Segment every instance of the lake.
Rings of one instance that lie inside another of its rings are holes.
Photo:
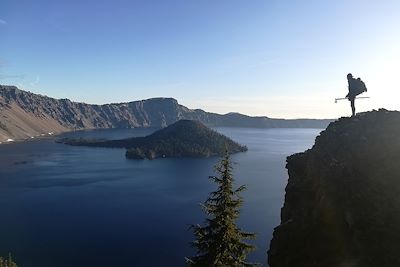
[[[185,266],[184,256],[193,256],[194,252],[188,243],[194,239],[189,224],[203,223],[205,216],[199,205],[216,186],[207,177],[213,174],[213,166],[218,162],[219,158],[193,159],[162,159],[137,161],[125,159],[125,149],[74,147],[56,143],[51,138],[0,146],[0,255],[6,256],[10,251],[20,267],[44,267],[117,266],[121,267],[144,266]],[[244,203],[238,224],[245,230],[258,233],[254,243],[258,249],[249,256],[249,260],[259,262],[266,266],[266,255],[273,229],[280,221],[280,210],[283,204],[285,186],[287,182],[286,157],[310,148],[321,129],[271,129],[217,128],[216,130],[247,146],[249,151],[231,156],[234,162],[234,175],[237,186],[247,184],[247,191],[243,192]],[[124,138],[130,136],[145,136],[155,129],[112,129],[67,133],[62,136],[75,137]]]

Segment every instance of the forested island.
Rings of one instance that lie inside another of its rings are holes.
[[[239,144],[227,137],[209,128],[200,122],[192,120],[181,120],[173,124],[157,131],[150,135],[143,137],[138,137],[119,140],[79,139],[62,139],[58,141],[69,145],[80,146],[104,147],[117,148],[127,148],[126,157],[130,159],[143,159],[168,158],[172,157],[177,158],[196,158],[216,156],[222,156],[227,150],[229,154],[247,151],[247,147]]]

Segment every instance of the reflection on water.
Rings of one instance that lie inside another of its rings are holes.
[[[188,244],[193,238],[188,228],[189,223],[202,223],[204,216],[198,204],[206,199],[207,195],[214,187],[207,178],[211,173],[218,158],[198,159],[165,159],[136,161],[125,159],[125,150],[119,149],[72,147],[55,143],[53,139],[44,139],[31,142],[0,146],[0,208],[2,215],[0,222],[0,254],[7,255],[10,250],[22,267],[119,266],[176,266],[184,266],[184,257],[194,253]],[[259,235],[255,243],[259,249],[251,255],[251,260],[266,263],[266,253],[273,228],[279,223],[280,209],[282,205],[287,175],[284,167],[286,156],[310,148],[319,129],[254,129],[218,128],[217,130],[248,146],[249,151],[233,155],[237,184],[247,184],[248,190],[244,193],[245,201],[239,223],[244,229],[255,232]],[[114,129],[68,133],[64,136],[118,139],[133,136],[142,136],[151,133],[155,129]]]

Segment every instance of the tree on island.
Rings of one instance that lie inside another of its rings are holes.
[[[210,176],[210,179],[214,181],[218,186],[217,190],[210,193],[209,197],[202,206],[208,217],[204,226],[196,225],[192,225],[196,240],[190,244],[197,250],[197,254],[190,258],[186,258],[186,262],[190,266],[196,267],[200,266],[204,267],[241,266],[258,266],[258,264],[246,262],[246,257],[250,252],[255,250],[255,246],[242,241],[246,239],[254,239],[256,234],[242,231],[237,225],[235,221],[239,216],[243,199],[239,194],[247,188],[243,185],[234,190],[233,187],[234,179],[232,173],[232,163],[229,155],[226,151],[225,155],[215,169],[218,176]]]

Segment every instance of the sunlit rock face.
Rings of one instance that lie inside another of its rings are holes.
[[[70,130],[109,128],[159,127],[164,127],[182,119],[197,120],[209,126],[247,127],[264,128],[280,127],[285,128],[295,127],[316,128],[324,128],[331,120],[319,120],[305,119],[293,120],[271,119],[267,117],[252,117],[236,113],[230,113],[223,115],[207,112],[200,109],[191,109],[179,104],[175,98],[154,98],[132,102],[97,105],[75,102],[65,99],[56,99],[21,90],[14,86],[6,86],[0,85],[0,142],[5,141],[9,138],[18,139],[26,139],[37,136],[41,136],[50,132],[57,133]]]
[[[281,213],[281,224],[275,229],[268,256],[268,261],[271,267],[300,266],[314,267],[319,266],[330,267],[400,266],[400,113],[380,110],[360,114],[351,118],[342,118],[332,123],[316,139],[314,146],[308,151],[288,157],[287,166],[289,176],[284,203]]]

